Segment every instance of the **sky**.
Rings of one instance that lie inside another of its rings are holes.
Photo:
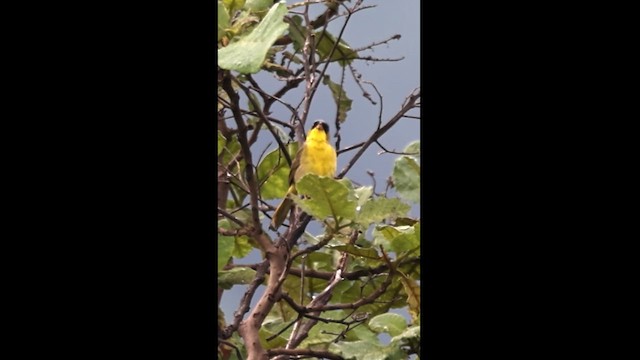
[[[386,123],[401,107],[407,96],[420,86],[420,0],[365,0],[362,4],[377,6],[353,14],[344,32],[343,39],[354,49],[387,39],[399,33],[402,37],[359,54],[380,58],[405,58],[401,61],[389,62],[375,62],[356,61],[354,65],[364,80],[373,82],[383,98],[382,124]],[[362,92],[348,73],[345,86],[348,97],[354,101],[341,130],[341,149],[366,140],[377,128],[381,103],[372,87],[365,88],[378,104],[374,106],[362,96]],[[373,171],[376,179],[376,192],[383,192],[386,180],[392,173],[394,162],[398,155],[377,153],[382,149],[372,144],[345,176],[359,185],[372,186],[372,180],[366,171]],[[407,144],[420,139],[420,119],[405,119],[401,120],[378,140],[389,150],[402,151]],[[329,123],[333,143],[335,131],[333,120],[337,108],[328,90],[322,84],[314,97],[305,130],[308,131],[314,120],[323,119]],[[226,320],[230,321],[242,295],[247,288],[243,286],[236,286],[224,292],[221,304]],[[253,76],[264,89],[277,89],[282,86],[268,73],[259,73]],[[296,104],[302,99],[304,88],[302,84],[285,96],[283,100]],[[271,116],[286,121],[292,113],[283,106],[274,106]],[[338,156],[338,173],[342,170],[357,151],[349,151]],[[235,263],[257,263],[260,255],[255,250],[246,258]],[[337,36],[344,22],[340,20],[331,23],[327,29]],[[340,78],[340,68],[335,66],[327,72],[336,83]],[[271,151],[278,145],[272,140],[264,137],[258,145],[258,150],[272,142]],[[319,226],[312,222],[306,230],[315,235],[321,233]],[[411,208],[410,216],[420,217],[420,208],[416,205]],[[410,114],[419,116],[419,111],[413,109]],[[254,297],[253,306],[261,294],[257,293]],[[324,5],[314,5],[320,12]],[[299,1],[287,0],[288,5]],[[355,0],[346,3],[351,7]],[[268,224],[267,218],[262,225]]]

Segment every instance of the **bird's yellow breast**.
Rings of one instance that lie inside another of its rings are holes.
[[[300,160],[300,165],[295,175],[295,180],[296,182],[303,176],[310,173],[320,176],[332,177],[335,175],[337,158],[336,153],[332,146],[325,139],[314,139],[310,136],[303,146],[302,152]]]

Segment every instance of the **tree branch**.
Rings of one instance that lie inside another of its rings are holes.
[[[420,98],[421,94],[419,89],[417,89],[417,93],[415,92],[408,97],[404,104],[401,108],[399,112],[394,115],[385,125],[376,130],[349,162],[343,170],[338,174],[337,178],[342,178],[350,169],[366,150],[367,148],[385,133],[402,118],[405,113],[414,107],[416,103]]]
[[[279,348],[277,349],[273,349],[266,351],[269,356],[279,355],[300,356],[312,356],[320,359],[341,360],[345,360],[340,356],[327,351],[314,350],[308,349],[285,349]]]

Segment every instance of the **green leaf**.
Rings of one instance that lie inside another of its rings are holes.
[[[243,284],[247,284],[251,282],[255,277],[256,271],[250,268],[241,267],[239,268],[235,268],[228,270],[222,270],[218,272],[218,285],[225,289],[230,289],[234,285]]]
[[[329,351],[336,353],[343,357],[346,360],[352,359],[361,360],[407,360],[407,355],[397,346],[383,346],[378,343],[366,341],[354,341],[352,342],[343,342],[330,344]]]
[[[291,17],[291,20],[289,26],[289,35],[293,42],[294,48],[296,52],[303,48],[306,36],[307,31],[306,27],[302,24],[303,20],[301,16],[295,15]]]
[[[221,1],[218,1],[218,24],[217,41],[220,41],[225,34],[225,30],[229,25],[229,15],[226,8],[225,7]]]
[[[346,245],[341,245],[333,246],[327,245],[327,249],[328,248],[340,251],[346,252],[355,256],[366,257],[364,258],[380,260],[380,256],[376,250],[372,248],[364,248],[356,246],[349,244]]]
[[[412,142],[408,145],[407,145],[403,152],[409,154],[413,154],[408,156],[414,156],[415,157],[419,159],[420,155],[420,140]]]
[[[221,68],[229,70],[235,70],[241,73],[257,73],[260,69],[266,57],[268,50],[281,35],[287,30],[288,26],[283,20],[287,10],[286,3],[281,1],[272,7],[261,22],[247,35],[240,36],[239,40],[233,42],[227,46],[218,50],[218,64]]]
[[[262,108],[260,97],[259,99],[254,92],[249,92],[249,95],[250,99],[247,99],[247,106],[249,111],[252,112],[256,111],[256,106],[255,108],[254,103],[258,105],[259,108]],[[251,125],[255,125],[256,122],[257,124],[257,118],[253,117],[252,116],[254,122],[255,123]]]
[[[240,236],[235,236],[234,247],[232,254],[233,257],[238,258],[243,258],[249,254],[252,250],[254,248],[250,245],[248,236],[244,235]]]
[[[229,9],[230,9],[230,13],[233,13],[243,7],[245,3],[245,0],[223,0],[225,6]]]
[[[405,291],[408,296],[407,303],[409,308],[409,312],[412,318],[412,321],[415,322],[419,319],[420,309],[420,303],[421,299],[420,294],[420,287],[418,283],[414,280],[404,276],[400,278]]]
[[[263,200],[276,199],[283,198],[287,192],[289,187],[289,179],[290,167],[280,149],[281,148],[277,148],[266,155],[257,167],[257,177],[260,184],[264,181],[260,192]],[[295,141],[287,145],[292,162],[295,155],[298,145]]]
[[[315,326],[311,328],[306,339],[300,344],[299,348],[307,348],[320,345],[325,345],[333,342],[340,333],[344,330],[345,326],[337,323],[328,323],[318,322]],[[330,313],[334,313],[334,311],[323,313],[322,317],[327,317],[335,320],[345,317],[340,313],[341,317],[337,317],[338,313],[327,316]]]
[[[223,136],[221,131],[219,130],[218,131],[217,153],[218,157],[222,151],[223,150],[226,143],[226,138]]]
[[[237,134],[234,134],[227,139],[223,149],[221,152],[220,157],[221,163],[227,164],[238,154],[241,149],[241,146],[238,139]]]
[[[292,160],[293,162],[295,151],[296,150],[297,150],[298,143],[293,141],[289,135],[283,128],[272,123],[272,126],[275,133],[283,144],[288,144],[286,145],[295,144],[292,148],[289,148],[290,153],[292,156]],[[270,131],[267,129],[263,128],[264,131]]]
[[[226,34],[231,38],[232,43],[236,41],[243,36],[247,36],[251,31],[260,21],[260,17],[246,11],[242,11],[238,15],[234,17],[233,22],[230,27],[226,30]]]
[[[267,10],[273,4],[273,0],[246,0],[246,4],[245,4],[244,8],[253,12],[263,12]]]
[[[400,156],[395,162],[392,176],[395,187],[400,197],[413,203],[420,203],[420,166],[413,157],[405,156]]]
[[[218,254],[218,271],[221,271],[228,262],[232,255],[235,246],[235,242],[234,237],[218,235],[218,242],[217,246]]]
[[[407,324],[405,318],[399,314],[393,313],[385,313],[377,316],[371,319],[368,325],[370,329],[378,333],[384,332],[388,333],[392,336],[396,336],[400,334],[407,328]]]
[[[230,257],[243,258],[251,252],[253,248],[248,237],[246,235],[236,236],[226,236],[218,234],[218,271],[221,271],[224,266],[226,265]],[[226,218],[218,221],[218,227],[225,229],[236,229],[237,225],[233,224]],[[236,212],[236,216],[242,213],[240,212]]]
[[[418,234],[419,232],[419,223],[417,223],[413,226],[392,226],[386,225],[376,226],[373,231],[374,245],[382,245],[385,249],[393,251],[397,253],[414,250],[420,246],[419,238],[416,235],[416,225],[418,226]]]
[[[411,326],[406,329],[400,334],[391,338],[391,344],[396,344],[400,346],[407,344],[416,343],[420,343],[420,326]]]
[[[346,334],[348,335],[350,334],[355,335],[356,339],[354,340],[363,340],[369,342],[378,342],[377,334],[370,329],[369,327],[362,325],[353,328]]]
[[[376,198],[368,201],[362,206],[356,217],[356,222],[364,226],[367,226],[372,223],[378,223],[385,219],[403,216],[410,210],[410,206],[402,202],[396,198],[391,199],[387,198]]]
[[[338,217],[345,219],[353,220],[355,217],[357,203],[354,195],[350,193],[349,188],[343,183],[328,177],[321,177],[314,174],[307,174],[300,179],[296,185],[298,193],[302,195],[306,195],[310,199],[299,199],[297,196],[292,198],[303,211],[319,220],[323,220],[330,216]]]
[[[261,325],[259,331],[259,335],[260,341],[264,349],[270,349],[285,346],[293,328],[291,327],[270,341],[265,340],[274,335],[287,326],[287,322],[280,317],[273,315],[274,311],[273,310]]]
[[[420,231],[420,223],[418,222],[411,227],[406,231],[402,231],[402,234],[393,239],[392,244],[392,248],[396,253],[400,253],[408,251],[412,251],[420,246],[420,237],[419,239]]]
[[[333,258],[331,254],[318,252],[313,252],[308,254],[305,260],[306,266],[307,269],[311,269],[319,271],[335,271],[333,264]]]
[[[364,186],[358,188],[354,190],[355,195],[358,200],[356,205],[360,206],[364,205],[371,196],[373,193],[373,187],[371,186]]]
[[[240,353],[240,357],[238,357],[238,353],[234,350],[230,351],[230,356],[228,360],[240,360],[247,359],[247,353],[246,348],[243,341],[237,332],[234,332],[231,338],[230,338],[226,340],[230,342],[233,344],[238,348]]]
[[[315,35],[316,41],[316,50],[319,55],[321,60],[325,60],[329,57],[337,39],[327,31],[317,31]],[[341,39],[331,57],[331,61],[337,61],[343,67],[352,62],[359,55],[353,50],[352,50],[344,40]]]
[[[344,122],[346,119],[348,110],[351,110],[352,100],[348,98],[346,93],[340,84],[333,82],[327,74],[323,78],[323,84],[328,85],[328,86],[332,93],[335,104],[336,103],[338,110],[338,118],[340,122]]]
[[[412,218],[404,217],[398,217],[397,219],[396,217],[394,224],[395,226],[399,226],[404,225],[411,226],[418,222],[418,220]]]

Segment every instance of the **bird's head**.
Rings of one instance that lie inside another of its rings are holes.
[[[313,125],[307,137],[307,140],[316,141],[328,141],[329,137],[329,128],[328,124],[321,120],[318,120],[313,123]]]

